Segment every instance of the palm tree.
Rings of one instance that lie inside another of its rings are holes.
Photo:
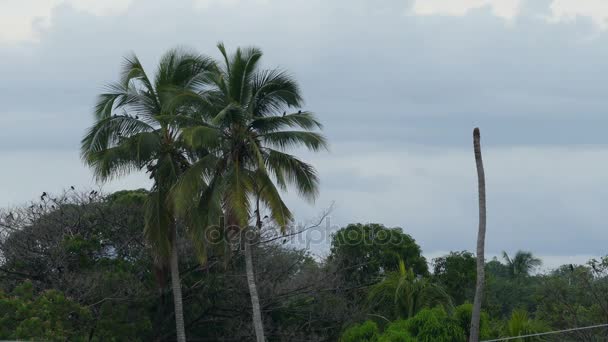
[[[291,113],[302,106],[302,97],[296,81],[285,72],[279,69],[261,70],[258,65],[263,53],[257,48],[238,49],[229,56],[221,42],[218,46],[224,60],[218,63],[214,74],[208,78],[205,92],[192,95],[188,102],[198,109],[191,115],[199,124],[182,129],[182,135],[187,143],[194,148],[208,151],[208,155],[196,162],[183,176],[175,188],[176,208],[200,229],[216,224],[219,215],[225,215],[230,231],[258,233],[248,227],[253,217],[257,229],[261,228],[261,209],[266,208],[269,217],[283,232],[292,219],[292,214],[281,198],[280,190],[286,190],[288,186],[294,186],[302,197],[312,201],[318,193],[318,177],[314,167],[287,153],[288,149],[302,146],[315,152],[327,147],[325,138],[314,130],[322,127],[312,113],[300,110]],[[255,280],[251,240],[246,238],[244,245],[247,278],[253,310],[253,322],[257,341],[265,341],[261,311]],[[206,236],[204,231],[198,234],[199,238]]]
[[[412,317],[423,308],[430,308],[440,305],[445,307],[451,310],[452,304],[451,298],[441,286],[430,281],[426,278],[416,276],[411,268],[407,269],[404,261],[400,259],[398,271],[388,273],[382,281],[372,286],[368,295],[368,302],[378,307],[393,307],[394,311],[394,316],[399,319],[407,319]]]
[[[514,258],[510,258],[508,254],[503,250],[503,257],[505,261],[509,271],[510,277],[526,276],[530,275],[533,270],[542,265],[542,261],[538,258],[534,257],[531,252],[519,251],[516,253]]]
[[[199,87],[204,74],[210,70],[212,64],[208,59],[195,54],[179,50],[171,50],[162,57],[154,81],[148,77],[138,58],[134,55],[125,59],[120,82],[109,85],[108,92],[100,95],[95,108],[95,123],[87,132],[82,141],[81,152],[83,159],[92,169],[97,179],[103,181],[135,171],[146,170],[153,182],[152,190],[147,199],[145,210],[145,235],[153,247],[157,263],[165,266],[168,260],[171,276],[175,310],[176,332],[178,341],[185,341],[185,333],[181,289],[178,266],[177,231],[175,216],[171,206],[167,201],[168,192],[175,183],[182,172],[190,166],[192,154],[185,153],[179,132],[180,109],[174,105],[175,101],[182,93],[192,91]]]
[[[486,205],[485,182],[485,175],[482,158],[480,142],[480,133],[479,128],[475,128],[473,133],[474,141],[474,151],[478,180],[479,221],[477,244],[477,271],[476,290],[474,298],[469,342],[479,342],[479,336],[482,296],[483,296],[485,276],[485,258],[484,254],[485,250],[486,220]]]

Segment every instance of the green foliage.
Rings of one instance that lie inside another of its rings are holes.
[[[25,339],[53,341],[73,341],[84,340],[88,334],[92,324],[91,311],[68,299],[61,293],[55,290],[50,290],[35,295],[32,283],[25,282],[14,289],[10,296],[0,293],[0,339]]]
[[[376,323],[372,321],[367,321],[361,324],[352,326],[345,331],[340,339],[340,342],[374,342],[378,341],[378,327]]]
[[[540,300],[535,314],[535,318],[544,322],[551,327],[575,328],[573,327],[594,325],[605,320],[608,315],[608,282],[606,277],[607,273],[607,259],[603,257],[601,261],[591,260],[588,265],[564,265],[547,275],[542,276],[542,286],[538,290]],[[571,335],[578,340],[605,340],[605,329],[584,331],[575,332]]]
[[[437,258],[433,260],[434,267],[433,270],[433,280],[442,286],[451,297],[455,304],[462,304],[466,302],[472,302],[475,290],[476,276],[476,257],[470,252],[463,251],[461,252],[450,252],[448,255]]]
[[[81,236],[76,235],[74,236],[69,236],[64,238],[63,244],[63,248],[67,253],[70,267],[74,269],[85,269],[92,266],[97,253],[100,250],[101,246],[100,240],[96,239],[86,239]]]
[[[340,341],[361,341],[384,342],[466,342],[466,337],[465,332],[460,325],[458,319],[450,315],[441,307],[423,309],[414,316],[406,320],[397,320],[388,324],[384,330],[379,335],[376,323],[367,321],[359,325],[354,325],[345,331]]]
[[[112,205],[125,207],[132,206],[140,206],[144,204],[146,200],[147,196],[149,192],[144,189],[139,189],[135,190],[127,190],[117,191],[107,196],[106,200]]]
[[[378,342],[415,342],[418,340],[412,336],[408,329],[410,328],[408,320],[396,320],[398,321],[391,322],[385,329],[378,339]]]
[[[145,310],[141,310],[138,314],[132,315],[126,304],[119,304],[108,301],[104,303],[98,313],[93,312],[89,307],[83,306],[68,298],[62,293],[56,290],[48,290],[36,294],[32,282],[24,282],[15,288],[9,296],[0,292],[0,339],[15,339],[57,341],[144,341],[152,329],[150,321],[141,316],[146,314]]]
[[[465,342],[466,340],[465,332],[460,326],[458,321],[448,315],[448,313],[441,307],[430,309],[423,309],[415,316],[407,321],[408,331],[420,342]]]
[[[470,326],[471,322],[472,310],[473,305],[469,303],[465,303],[456,307],[453,313],[453,318],[457,321],[459,326],[464,330],[466,336],[468,337],[470,333]],[[479,337],[482,339],[487,339],[492,336],[489,318],[488,314],[482,310],[480,318],[480,330]]]
[[[101,305],[96,322],[94,340],[99,342],[104,341],[121,341],[125,340],[132,341],[145,341],[147,336],[152,332],[152,326],[150,320],[145,318],[146,312],[140,308],[139,312],[128,309],[127,304],[123,303],[114,303],[110,301],[106,301]]]
[[[351,224],[333,234],[331,249],[330,260],[338,264],[340,269],[343,270],[343,275],[347,281],[359,284],[368,284],[376,281],[380,275],[382,271],[397,271],[400,258],[417,275],[428,275],[428,268],[426,260],[422,255],[420,248],[412,237],[404,233],[401,228],[387,228],[380,224]]]
[[[513,311],[510,318],[505,324],[503,332],[503,336],[507,337],[533,334],[543,332],[549,330],[544,322],[530,318],[527,311],[518,309]],[[517,342],[544,341],[544,337],[527,337],[529,338],[518,339],[514,340]]]

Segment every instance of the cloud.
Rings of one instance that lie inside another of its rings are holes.
[[[15,40],[0,42],[2,82],[0,86],[0,160],[3,166],[0,172],[0,205],[16,204],[37,197],[40,191],[56,191],[69,185],[92,186],[90,173],[79,161],[78,148],[83,132],[92,122],[91,107],[104,84],[117,79],[122,56],[134,50],[151,73],[162,52],[181,44],[218,57],[214,44],[221,39],[230,47],[255,44],[265,51],[264,64],[288,69],[301,83],[308,109],[318,113],[332,145],[330,154],[302,155],[319,167],[322,183],[320,199],[311,207],[289,194],[288,199],[300,219],[312,217],[335,200],[334,224],[371,221],[402,226],[420,242],[426,252],[474,248],[476,225],[475,177],[471,150],[471,129],[481,126],[488,171],[489,214],[488,250],[493,251],[527,249],[546,255],[601,254],[605,238],[603,204],[606,200],[606,105],[604,80],[608,67],[608,32],[599,31],[590,16],[573,20],[546,20],[557,11],[549,1],[523,0],[518,3],[518,14],[505,26],[505,15],[497,15],[496,2],[482,4],[460,14],[440,15],[410,15],[414,2],[357,0],[232,1],[134,1],[109,6],[111,12],[84,8],[74,0],[50,9],[48,24],[37,29],[37,40]],[[145,186],[145,177],[136,177],[108,185],[108,189]],[[40,10],[35,9],[26,12],[25,23]]]
[[[591,18],[596,25],[602,29],[608,29],[608,2],[601,0],[579,0],[575,1],[569,0],[554,0],[551,5],[552,17],[553,20],[562,20],[571,21],[581,17],[586,17]]]
[[[416,0],[413,8],[413,12],[418,15],[442,15],[463,16],[472,10],[486,7],[490,8],[493,14],[499,17],[507,19],[513,19],[519,12],[521,0]]]
[[[2,3],[2,11],[0,11],[0,41],[16,42],[26,40],[37,40],[40,31],[48,28],[51,24],[52,11],[59,6],[71,6],[77,10],[96,15],[112,15],[125,11],[132,0],[29,0],[25,1],[21,0],[7,0]]]
[[[604,30],[608,28],[608,2],[601,0],[538,0],[534,1],[526,0],[415,0],[412,13],[417,15],[464,16],[473,11],[483,9],[487,9],[495,16],[511,22],[519,16],[532,8],[541,9],[542,14],[542,18],[550,22],[571,21],[588,18],[600,29]]]
[[[472,149],[426,147],[405,145],[398,148],[366,149],[359,146],[339,146],[329,155],[312,160],[319,169],[323,183],[323,191],[319,202],[321,206],[336,200],[336,208],[332,216],[332,223],[339,225],[355,222],[379,222],[391,226],[400,226],[417,239],[425,252],[449,250],[474,250],[477,231],[477,195],[475,166]],[[603,225],[608,219],[601,206],[608,198],[608,191],[601,188],[608,183],[608,148],[596,146],[575,147],[540,146],[536,147],[485,147],[483,152],[487,179],[488,203],[487,253],[498,254],[503,250],[525,249],[545,254],[560,255],[583,254],[600,255],[605,251],[603,242],[608,236]],[[313,215],[312,210],[298,205],[308,218]],[[356,158],[351,157],[352,151],[359,151]],[[350,181],[350,188],[341,185]]]

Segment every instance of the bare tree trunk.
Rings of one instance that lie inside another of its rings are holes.
[[[246,239],[245,244],[245,251],[246,269],[247,281],[249,289],[252,304],[253,314],[253,323],[255,331],[256,337],[257,342],[265,342],[264,330],[258,293],[255,281],[255,277],[253,263],[252,249],[251,242]]]
[[[179,271],[177,240],[177,234],[174,233],[172,244],[170,259],[170,266],[172,289],[174,301],[174,306],[176,326],[176,334],[178,342],[185,342],[186,340],[183,310],[181,283]]]
[[[475,128],[473,133],[474,141],[474,152],[475,156],[478,179],[479,213],[479,226],[477,244],[477,274],[476,289],[472,313],[471,322],[469,342],[478,342],[479,338],[480,322],[481,306],[484,288],[485,274],[485,255],[486,213],[485,175],[483,165],[480,142],[480,133],[479,128]]]

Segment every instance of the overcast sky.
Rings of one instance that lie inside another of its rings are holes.
[[[216,42],[224,41],[229,48],[252,44],[264,49],[264,65],[285,67],[301,81],[307,109],[318,113],[331,144],[331,152],[302,156],[319,168],[322,184],[320,197],[313,206],[288,193],[288,201],[301,221],[311,219],[335,200],[330,224],[339,226],[352,222],[377,222],[401,227],[415,238],[429,257],[451,250],[474,250],[477,228],[476,176],[472,148],[472,128],[480,126],[486,168],[488,199],[487,251],[492,254],[524,248],[544,257],[550,265],[571,260],[579,263],[592,256],[605,255],[608,238],[608,158],[606,77],[608,73],[608,1],[598,0],[133,0],[0,0],[0,207],[13,206],[37,198],[42,191],[57,192],[72,185],[83,189],[97,186],[79,158],[78,147],[84,131],[92,122],[92,105],[105,84],[117,79],[122,57],[133,50],[151,71],[162,53],[175,46],[187,46],[217,57]],[[145,177],[136,175],[103,186],[105,191],[146,186]]]

